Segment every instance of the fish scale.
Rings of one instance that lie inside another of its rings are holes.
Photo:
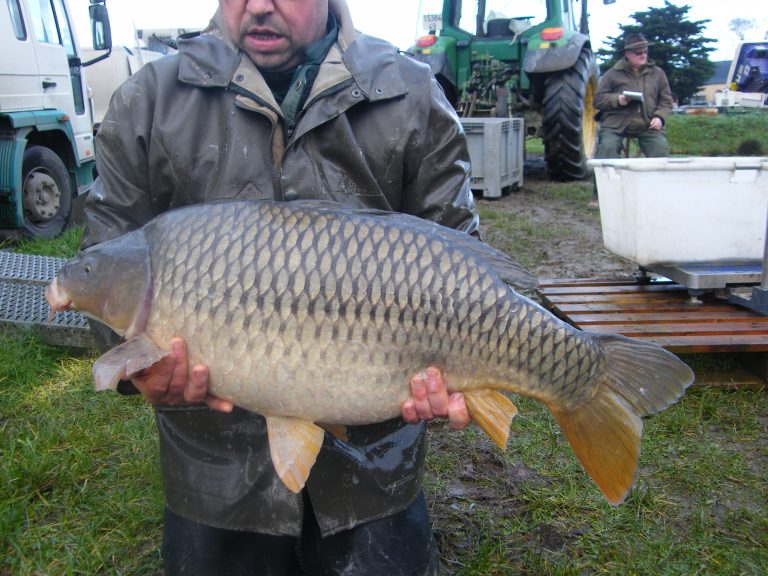
[[[289,287],[285,269],[290,259],[284,255],[290,250],[283,247],[284,242],[299,243],[299,234],[291,226],[295,221],[288,222],[283,228],[272,230],[268,225],[275,220],[269,217],[263,232],[255,240],[256,244],[269,245],[273,254],[267,264],[272,281],[261,289],[258,295],[275,304],[274,308],[262,305],[262,319],[256,332],[267,335],[266,359],[275,365],[282,362],[285,355],[282,339],[298,342],[294,347],[303,348],[292,325],[292,312],[288,303],[282,303],[281,298]],[[389,348],[403,345],[403,333],[395,330],[401,325],[399,314],[392,313],[394,307],[410,316],[415,316],[418,309],[407,309],[407,290],[402,290],[402,284],[406,277],[418,277],[408,268],[407,263],[396,262],[389,273],[383,277],[382,300],[373,302],[375,316],[388,316],[386,322],[391,330],[384,329],[383,337],[391,341],[378,343]],[[355,242],[349,247],[342,247],[341,243],[337,242],[331,247],[331,253],[338,254],[333,267],[327,271],[322,283],[325,287],[324,298],[316,303],[317,308],[326,309],[335,296],[339,296],[338,311],[353,311],[356,307],[354,300],[369,296],[366,289],[359,283],[353,283],[347,272],[350,265],[349,252],[357,254],[359,243]],[[213,264],[210,291],[217,292],[216,283],[227,281],[222,270],[233,267],[232,263],[237,254],[228,250],[230,242],[223,240],[214,242],[218,259],[228,258],[228,266]],[[457,321],[459,334],[467,334],[480,314],[480,306],[477,302],[467,303],[458,310],[459,314]],[[325,360],[326,370],[338,370],[338,363],[345,367],[354,359],[349,346],[345,345],[328,349]],[[214,339],[231,346],[232,342],[220,334],[232,321],[220,311],[230,305],[231,299],[224,298],[213,315],[212,328],[215,332]],[[368,226],[355,227],[348,223],[338,229],[342,240],[347,242],[358,235],[362,238],[368,238],[371,234]],[[337,334],[341,342],[349,342],[351,336],[348,325],[355,315],[333,313],[330,317],[331,321],[342,321]],[[401,235],[395,231],[382,238],[381,243],[389,244],[402,240],[412,241],[413,232]],[[434,258],[441,258],[444,269],[450,272],[451,258],[445,256],[443,247],[433,244]],[[400,245],[394,247],[390,246],[378,251],[400,256],[407,251],[405,246]],[[178,256],[177,267],[170,272],[159,274],[164,281],[180,277]],[[449,273],[445,284],[456,285],[464,267],[461,266],[459,274]],[[171,298],[182,301],[190,297],[187,293],[182,295],[177,291],[170,291]],[[173,228],[163,227],[163,236],[157,239],[174,237]],[[310,414],[316,419],[331,420],[328,414]],[[303,236],[316,236],[319,232],[310,229],[303,232]],[[439,333],[436,344],[442,344],[447,334]],[[371,362],[366,353],[360,358],[365,366]],[[223,352],[219,349],[213,349],[213,357],[218,358]],[[425,291],[435,290],[432,285],[420,287]],[[214,387],[215,391],[227,397],[226,391]],[[190,343],[190,350],[196,349],[194,336]],[[403,398],[402,386],[398,386],[398,398]],[[331,342],[330,338],[321,339],[327,347]],[[269,411],[269,407],[257,406],[260,411]],[[364,353],[366,342],[357,348]],[[397,356],[396,350],[391,350],[390,358]],[[237,268],[244,269],[243,263],[238,262]],[[163,285],[158,285],[159,293],[163,293]],[[392,410],[385,416],[392,416],[397,412]],[[292,415],[305,415],[303,410]],[[406,379],[404,371],[400,370],[403,374],[400,379]],[[436,321],[429,325],[440,326]],[[442,312],[438,307],[436,314]],[[163,303],[157,309],[163,309]],[[416,260],[412,256],[411,263]],[[278,324],[277,318],[282,316]]]
[[[274,467],[289,489],[299,491],[322,444],[323,426],[367,424],[397,417],[409,392],[408,380],[431,364],[440,367],[449,389],[463,392],[472,418],[501,446],[505,446],[516,407],[499,390],[523,394],[545,403],[555,416],[581,462],[613,504],[622,501],[631,485],[637,465],[643,416],[661,410],[679,398],[692,380],[691,369],[658,346],[617,336],[581,333],[512,289],[512,283],[532,288],[534,280],[507,256],[469,236],[411,216],[366,210],[359,211],[321,202],[230,202],[183,208],[158,217],[139,230],[89,249],[63,268],[47,292],[53,309],[77,308],[101,320],[126,336],[128,342],[102,356],[93,367],[97,388],[106,388],[167,354],[170,340],[176,335],[186,339],[190,362],[209,366],[209,392],[265,416]]]

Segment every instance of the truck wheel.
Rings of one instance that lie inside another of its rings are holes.
[[[49,149],[41,146],[30,146],[23,154],[22,206],[24,218],[22,230],[28,237],[51,238],[58,236],[67,224],[72,209],[72,190],[67,170],[59,156]]]
[[[545,80],[543,105],[542,134],[545,151],[545,158],[550,177],[557,180],[586,179],[592,173],[586,161],[593,156],[597,140],[597,125],[592,100],[598,81],[598,71],[592,51],[585,47],[573,67],[562,72],[548,76]]]

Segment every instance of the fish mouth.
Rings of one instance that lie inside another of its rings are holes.
[[[45,298],[51,309],[49,320],[52,320],[56,313],[59,312],[65,311],[72,308],[73,302],[66,293],[59,288],[57,278],[56,278],[46,287],[45,294]]]

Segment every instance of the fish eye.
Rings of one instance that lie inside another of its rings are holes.
[[[94,269],[94,263],[93,259],[89,257],[89,258],[85,259],[83,263],[82,264],[82,271],[83,271],[85,275],[91,275],[91,274]]]

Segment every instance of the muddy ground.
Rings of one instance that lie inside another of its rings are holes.
[[[531,567],[532,559],[552,554],[566,559],[571,554],[565,550],[591,528],[578,526],[563,530],[554,528],[551,521],[536,519],[537,514],[527,494],[546,490],[564,480],[556,475],[544,475],[525,465],[520,457],[506,459],[480,432],[462,435],[463,447],[457,448],[456,432],[448,429],[446,423],[430,423],[430,453],[425,484],[444,574],[528,574],[555,573],[541,566]],[[587,207],[591,192],[589,184],[563,184],[548,181],[542,169],[534,167],[526,172],[523,188],[497,200],[480,200],[481,212],[507,213],[516,222],[506,230],[499,222],[506,218],[487,217],[481,228],[485,241],[513,255],[519,250],[521,262],[540,279],[611,278],[631,278],[638,272],[637,265],[611,254],[603,247],[599,211]],[[501,564],[491,561],[486,569],[476,567],[478,557],[487,554],[494,555],[493,536],[503,550]],[[535,240],[527,246],[516,227],[524,229],[523,236],[535,236]],[[498,533],[500,526],[517,526],[510,535]],[[602,572],[598,567],[576,572],[581,574]],[[758,467],[764,469],[768,463],[758,458]]]
[[[536,233],[536,246],[521,248],[530,253],[522,256],[521,260],[532,257],[533,263],[526,263],[528,269],[540,279],[558,278],[631,277],[637,270],[637,265],[610,253],[603,247],[599,210],[587,207],[591,187],[589,183],[559,183],[548,180],[542,164],[535,161],[527,163],[522,189],[506,194],[499,199],[478,201],[481,207],[511,213],[528,221],[542,233]],[[480,220],[484,240],[493,245],[514,254],[516,247],[486,220]]]

